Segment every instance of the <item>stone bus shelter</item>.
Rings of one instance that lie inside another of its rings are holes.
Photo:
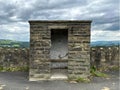
[[[83,78],[87,78],[90,74],[90,35],[91,21],[84,21],[76,20],[72,21],[66,20],[59,20],[53,21],[41,20],[39,21],[29,21],[30,27],[30,61],[29,80],[31,81],[44,80],[59,79],[63,79],[72,78],[74,79],[79,77]]]

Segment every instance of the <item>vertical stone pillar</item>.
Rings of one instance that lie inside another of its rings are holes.
[[[30,24],[30,64],[29,62],[30,66],[29,75],[29,80],[32,81],[41,80],[45,80],[49,79],[50,75],[50,62],[49,58],[50,44],[51,43],[50,38],[50,30],[47,29],[47,25],[37,22],[31,22],[33,21],[29,22]]]
[[[87,78],[90,74],[90,30],[91,22],[79,22],[79,24],[78,22],[76,26],[74,23],[71,27],[71,28],[68,33],[68,45],[69,49],[68,52],[69,50],[68,57],[68,76],[71,78],[79,78],[79,77],[83,78]]]

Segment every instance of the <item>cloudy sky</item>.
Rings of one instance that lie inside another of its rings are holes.
[[[119,27],[119,0],[0,0],[0,39],[7,39],[23,41],[29,41],[29,34],[30,36],[29,29],[29,25],[28,20],[92,20],[91,35],[91,41],[103,41],[108,40],[106,41],[115,40],[119,40],[120,36]]]

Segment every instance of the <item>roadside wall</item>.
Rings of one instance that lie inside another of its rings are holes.
[[[29,60],[29,49],[21,48],[0,48],[0,66],[7,67],[17,67],[15,66],[19,67],[28,66]]]
[[[94,65],[98,68],[101,67],[105,66],[103,67],[109,67],[114,65],[115,66],[119,66],[120,53],[119,50],[120,52],[120,47],[118,46],[112,46],[110,47],[92,47],[91,50],[91,66]]]
[[[91,50],[91,66],[94,65],[99,68],[99,67],[108,66],[108,67],[112,65],[119,66],[120,52],[119,53],[120,47],[114,46],[110,47],[92,47]],[[29,64],[29,49],[25,48],[24,49],[20,48],[0,48],[0,66],[7,67],[14,67],[18,66],[16,67],[20,66],[18,67],[28,66]]]

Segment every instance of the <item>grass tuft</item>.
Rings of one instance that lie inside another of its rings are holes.
[[[2,72],[11,71],[9,72],[20,71],[28,71],[29,69],[29,67],[28,66],[20,67],[4,67],[0,66],[0,71]]]
[[[108,76],[108,75],[99,71],[93,66],[92,66],[90,70],[90,72],[92,76],[103,77],[107,78]]]

